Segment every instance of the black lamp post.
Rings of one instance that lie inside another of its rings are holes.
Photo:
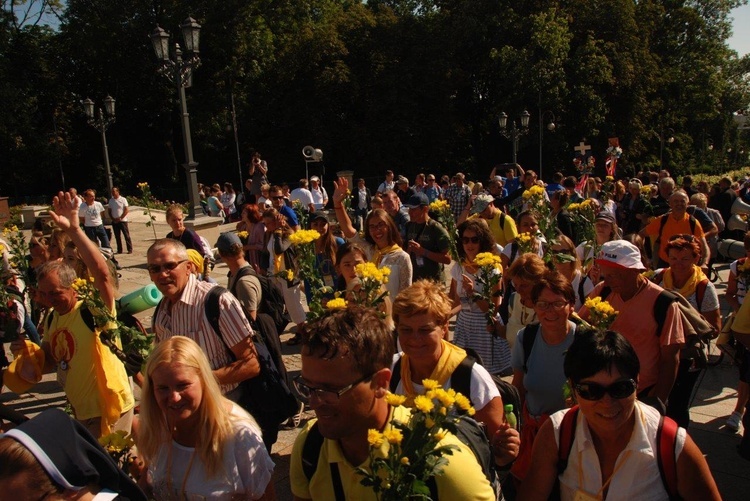
[[[521,136],[527,134],[530,116],[528,111],[524,110],[520,116],[521,127],[518,128],[515,120],[512,121],[512,125],[508,127],[508,115],[504,112],[501,113],[498,119],[498,123],[500,128],[500,133],[506,138],[512,141],[513,145],[513,164],[517,163],[518,142]]]
[[[98,108],[95,114],[95,103],[91,99],[87,98],[82,102],[84,112],[87,118],[87,123],[100,132],[102,141],[104,161],[107,179],[108,196],[112,193],[113,182],[108,153],[108,149],[106,137],[106,131],[109,126],[115,122],[115,100],[109,95],[103,100],[104,106],[104,112],[102,112],[102,108]]]
[[[170,35],[158,25],[150,36],[154,50],[160,65],[158,72],[176,85],[180,102],[180,107],[182,118],[181,122],[183,138],[185,161],[184,166],[187,176],[189,204],[189,212],[188,219],[194,219],[203,214],[198,193],[197,178],[197,169],[198,163],[194,161],[192,147],[189,118],[186,102],[185,88],[190,87],[192,83],[192,74],[195,69],[200,66],[199,47],[200,26],[194,19],[189,17],[180,26],[184,41],[185,51],[190,56],[183,60],[183,52],[178,43],[173,43],[173,49],[170,54]]]

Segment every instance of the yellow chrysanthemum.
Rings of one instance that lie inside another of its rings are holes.
[[[409,458],[404,456],[404,457],[401,458],[400,461],[401,464],[407,466],[410,464]]]
[[[384,438],[383,434],[378,431],[379,430],[373,429],[369,429],[367,437],[368,444],[373,447],[379,447],[383,444]]]
[[[288,281],[292,281],[294,279],[294,275],[293,270],[289,269],[290,270],[286,270],[286,278]]]
[[[429,379],[424,379],[423,381],[422,379],[422,384],[426,390],[434,390],[440,388],[440,384],[435,380]]]
[[[533,237],[530,233],[519,233],[516,237],[516,239],[517,243],[523,245],[523,244],[527,244],[531,241]]]
[[[403,404],[406,400],[406,396],[390,393],[388,393],[385,398],[386,401],[389,405],[394,406],[398,406],[403,405]]]
[[[137,184],[137,187],[142,191],[149,187],[148,183],[146,182],[142,182]]]
[[[326,308],[330,310],[334,310],[345,309],[347,306],[347,301],[342,298],[334,298],[336,299],[329,300],[326,304]]]
[[[439,442],[440,441],[441,441],[445,438],[446,434],[446,431],[441,429],[440,429],[433,434],[434,439]]]
[[[436,392],[436,397],[444,407],[450,407],[455,401],[454,397],[444,390],[438,389]]]
[[[420,411],[427,413],[433,410],[434,404],[432,400],[423,395],[419,395],[414,400],[414,407]]]
[[[302,245],[310,243],[316,241],[320,237],[320,233],[315,230],[301,230],[294,233],[289,237],[290,243],[294,246]]]
[[[0,254],[2,254],[5,250],[5,246],[1,244],[0,245]]]
[[[242,239],[246,239],[249,237],[249,233],[246,231],[239,231],[237,234],[238,238]]]
[[[465,396],[461,394],[457,394],[455,397],[455,403],[458,408],[464,411],[468,411],[468,410],[471,406],[469,399]]]
[[[71,286],[75,291],[79,291],[85,288],[87,284],[87,280],[80,278],[76,278],[78,279],[75,279]]]
[[[383,434],[384,437],[390,444],[399,445],[403,439],[403,433],[397,428],[392,428],[385,431]]]

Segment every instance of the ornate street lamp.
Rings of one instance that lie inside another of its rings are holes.
[[[110,125],[115,122],[115,99],[108,95],[103,101],[104,105],[104,112],[102,112],[102,108],[98,108],[95,113],[95,102],[88,98],[82,101],[83,110],[87,118],[87,123],[100,132],[102,142],[105,167],[107,179],[108,196],[110,195],[113,187],[113,182],[109,159],[107,142],[106,137],[106,131]]]
[[[550,132],[554,132],[557,126],[555,114],[549,110],[540,113],[539,120],[539,179],[542,179],[542,170],[543,166],[542,162],[543,158],[543,147],[542,149],[543,141],[544,125],[545,121],[549,120],[546,125],[547,130]]]
[[[188,219],[195,219],[203,214],[198,193],[197,178],[197,169],[198,163],[194,161],[192,147],[189,118],[186,102],[185,88],[192,86],[192,72],[200,66],[199,49],[200,32],[201,26],[190,16],[180,26],[182,32],[186,54],[190,55],[183,60],[183,52],[178,43],[173,43],[173,49],[170,53],[170,35],[157,25],[155,29],[150,36],[156,56],[159,62],[158,73],[164,76],[177,87],[182,118],[181,122],[183,138],[185,161],[183,165],[186,171],[188,187],[189,209]]]
[[[521,136],[527,134],[530,117],[529,111],[524,110],[520,116],[521,127],[518,128],[515,120],[512,121],[512,125],[508,127],[508,116],[505,112],[501,112],[498,121],[500,132],[504,137],[512,141],[513,145],[513,164],[517,163],[517,158],[518,142]]]

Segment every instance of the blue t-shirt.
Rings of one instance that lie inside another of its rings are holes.
[[[283,215],[287,220],[287,224],[291,227],[298,226],[299,222],[296,214],[293,209],[285,205],[278,209],[279,213]]]
[[[523,384],[526,390],[526,403],[529,413],[534,416],[545,414],[551,414],[566,407],[563,391],[563,387],[566,381],[563,368],[564,357],[566,352],[574,340],[575,324],[569,322],[569,330],[564,341],[556,345],[550,345],[545,342],[542,335],[542,329],[540,325],[527,364],[528,372],[524,374]],[[526,328],[520,330],[511,355],[511,364],[513,369],[523,371],[524,359],[524,351],[523,340]]]
[[[506,178],[505,182],[504,183],[504,187],[507,191],[508,193],[512,193],[516,191],[519,187],[521,183],[521,178],[519,177],[515,177],[513,178]]]
[[[564,190],[563,186],[557,183],[549,183],[545,188],[546,191],[549,197],[551,198],[555,192]]]

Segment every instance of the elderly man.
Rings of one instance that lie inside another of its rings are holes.
[[[38,283],[37,293],[40,303],[51,306],[52,312],[44,326],[44,336],[42,344],[48,369],[57,364],[58,378],[73,409],[74,415],[96,438],[118,430],[129,432],[132,423],[134,402],[131,386],[123,363],[99,340],[100,328],[96,326],[93,316],[79,299],[73,285],[77,277],[74,269],[61,261],[52,261],[42,265],[37,271]],[[81,230],[78,223],[79,199],[61,191],[53,200],[54,211],[50,214],[56,224],[72,241],[91,276],[105,306],[114,313],[115,303],[115,290],[114,281],[104,258],[96,246]]]
[[[402,205],[415,193],[415,190],[409,186],[409,179],[403,176],[398,176],[396,183],[396,188],[395,190],[400,200]]]
[[[489,194],[479,194],[471,203],[471,205],[464,210],[458,222],[460,223],[471,217],[480,217],[486,220],[491,231],[495,239],[496,243],[504,247],[510,242],[514,240],[518,234],[515,222],[512,217],[508,216],[495,206],[495,199]]]
[[[312,195],[313,202],[316,209],[323,209],[327,204],[329,199],[327,193],[325,189],[320,183],[320,178],[316,176],[312,176],[310,179],[310,188],[309,190]]]
[[[300,179],[298,188],[292,190],[289,197],[291,202],[299,202],[304,211],[312,213],[315,212],[315,208],[313,196],[308,188],[309,184],[307,179]]]
[[[372,487],[363,486],[360,481],[363,477],[357,471],[358,466],[370,471],[368,430],[375,429],[388,433],[393,427],[392,420],[408,421],[411,410],[401,406],[390,406],[385,399],[388,392],[394,349],[393,337],[386,324],[374,309],[350,308],[332,314],[311,327],[305,334],[302,350],[302,372],[294,381],[298,392],[309,404],[317,418],[307,424],[295,440],[290,467],[290,483],[295,500],[324,499],[376,500]],[[446,463],[441,474],[434,477],[437,500],[493,500],[497,498],[470,448],[448,432],[439,445],[451,445],[455,447],[452,454],[443,456]],[[383,450],[375,452],[380,458]]]
[[[452,184],[445,190],[444,197],[449,203],[455,219],[458,220],[462,212],[469,203],[471,196],[471,189],[464,183],[465,179],[464,174],[459,172],[454,177],[454,183]]]
[[[421,192],[411,196],[405,205],[409,211],[410,222],[406,226],[406,251],[410,254],[413,270],[412,277],[413,281],[424,278],[440,282],[444,282],[444,265],[450,264],[451,258],[449,254],[450,244],[450,238],[445,228],[439,223],[429,217],[429,201],[426,195]]]
[[[701,255],[700,266],[707,266],[711,254],[701,224],[692,216],[687,213],[688,203],[687,194],[682,190],[677,190],[670,195],[669,202],[671,211],[655,219],[640,231],[641,237],[649,236],[655,247],[658,245],[658,267],[669,267],[666,247],[671,237],[678,235],[690,235],[699,240],[701,247]]]
[[[147,253],[147,268],[152,281],[165,297],[155,311],[153,324],[157,343],[176,335],[185,335],[198,343],[206,354],[214,374],[220,384],[225,396],[236,402],[241,396],[240,382],[258,375],[260,368],[252,338],[253,333],[240,304],[227,290],[219,298],[220,311],[219,322],[221,337],[215,331],[207,317],[205,309],[208,292],[217,285],[197,280],[190,270],[187,250],[180,242],[170,239],[161,239],[152,244]]]
[[[619,312],[609,329],[620,332],[633,345],[641,365],[640,377],[638,387],[638,398],[659,407],[655,397],[665,404],[676,379],[679,362],[679,352],[684,341],[683,324],[677,303],[670,303],[661,325],[655,315],[655,305],[660,294],[664,289],[642,276],[643,267],[639,248],[623,239],[605,243],[596,259],[603,281],[590,293],[588,297],[601,297]],[[578,313],[587,321],[590,317],[590,311],[584,305]]]

